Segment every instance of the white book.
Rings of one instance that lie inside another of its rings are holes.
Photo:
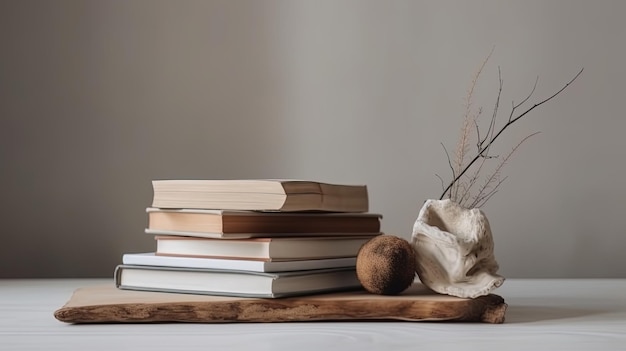
[[[371,237],[297,237],[236,239],[230,240],[177,236],[164,236],[158,235],[154,237],[157,243],[156,255],[210,258],[247,259],[252,259],[270,261],[283,261],[306,260],[349,257],[356,257],[361,246],[371,239]]]
[[[284,261],[272,261],[233,259],[205,258],[157,255],[153,252],[148,253],[128,253],[123,255],[123,264],[130,265],[175,267],[184,268],[194,268],[236,270],[258,272],[272,272],[295,271],[334,268],[344,268],[355,267],[356,263],[356,257],[306,260]]]
[[[354,268],[344,268],[268,273],[228,270],[128,265],[118,265],[115,270],[115,282],[117,287],[121,289],[162,292],[216,295],[267,298],[274,298],[298,295],[305,295],[346,290],[362,289]]]

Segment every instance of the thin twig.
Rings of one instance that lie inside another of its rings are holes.
[[[457,174],[463,169],[465,162],[465,156],[468,150],[469,146],[470,129],[473,122],[481,112],[479,109],[478,114],[473,116],[472,111],[472,107],[474,92],[478,81],[484,68],[495,50],[494,46],[490,53],[484,60],[479,68],[476,72],[471,82],[470,87],[466,96],[465,105],[465,110],[463,122],[455,154],[453,173]],[[459,200],[457,198],[461,184],[457,181],[450,189],[450,197],[455,200]]]
[[[445,185],[445,183],[442,177],[437,174],[434,175],[438,178],[439,178],[439,179],[441,183],[441,188],[444,189]]]
[[[491,192],[487,194],[481,202],[476,205],[476,207],[482,207],[494,194],[498,192],[498,190],[497,190],[499,187],[508,177],[503,177],[505,178],[501,179]]]
[[[538,134],[541,132],[536,132],[527,136],[520,141],[501,161],[490,176],[487,179],[483,186],[479,189],[474,201],[469,207],[481,207],[477,204],[479,204],[485,196],[489,196],[492,192],[498,188],[502,181],[498,182],[492,189],[493,190],[485,195],[484,194],[492,183],[499,179],[502,169],[507,162],[517,149],[526,141],[533,136]]]
[[[498,67],[498,71],[499,85],[498,92],[495,103],[490,124],[485,137],[482,141],[479,137],[478,149],[480,150],[487,138],[493,136],[493,132],[495,129],[495,125],[499,108],[500,101],[503,88],[503,81],[500,67]]]
[[[534,84],[533,87],[530,92],[520,103],[516,104],[512,101],[512,106],[511,113],[510,113],[508,121],[510,122],[515,111],[515,110],[529,100],[530,98],[534,93],[538,84],[539,76],[537,76]],[[579,74],[583,71],[581,69],[581,71]]]
[[[444,144],[442,142],[441,145],[442,146],[447,157],[448,163],[452,171],[453,176],[455,176],[455,171],[451,161],[450,156]]]
[[[480,127],[476,120],[475,122],[477,137],[477,148],[479,155],[481,152],[481,148],[488,138],[492,138],[495,128],[503,86],[503,81],[500,67],[498,67],[498,73],[499,87],[491,118],[487,132],[484,138],[480,138]],[[461,197],[459,204],[464,205],[465,199],[469,199],[471,190],[478,180],[480,176],[483,167],[488,159],[495,158],[498,157],[489,155],[489,146],[482,154],[482,160],[472,176],[470,177],[464,192]]]

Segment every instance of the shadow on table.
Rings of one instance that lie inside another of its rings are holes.
[[[537,306],[511,306],[509,305],[506,312],[505,323],[527,323],[554,320],[574,318],[589,316],[608,312],[609,311],[598,309],[580,309],[559,307]]]

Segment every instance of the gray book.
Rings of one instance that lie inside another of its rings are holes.
[[[355,267],[271,273],[230,270],[149,266],[129,265],[118,265],[115,270],[115,283],[119,289],[165,292],[231,296],[245,297],[272,298],[361,289],[361,285],[356,276]]]
[[[157,255],[153,252],[149,253],[128,253],[123,255],[122,263],[127,265],[158,266],[185,268],[198,268],[245,271],[264,272],[274,272],[299,271],[317,269],[340,268],[354,268],[356,265],[356,257],[349,257],[325,259],[283,261],[271,261],[248,259],[236,259],[214,258],[174,256]]]

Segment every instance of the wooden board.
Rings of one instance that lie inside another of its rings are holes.
[[[243,298],[120,290],[113,285],[95,286],[77,289],[66,304],[55,312],[54,316],[62,322],[75,323],[116,323],[171,322],[221,323],[234,322],[263,322],[367,320],[438,321],[463,321],[470,322],[503,323],[507,306],[502,297],[492,294],[474,299],[464,299],[435,293],[416,283],[401,295],[393,296],[372,295],[364,291],[348,292],[276,299]]]

